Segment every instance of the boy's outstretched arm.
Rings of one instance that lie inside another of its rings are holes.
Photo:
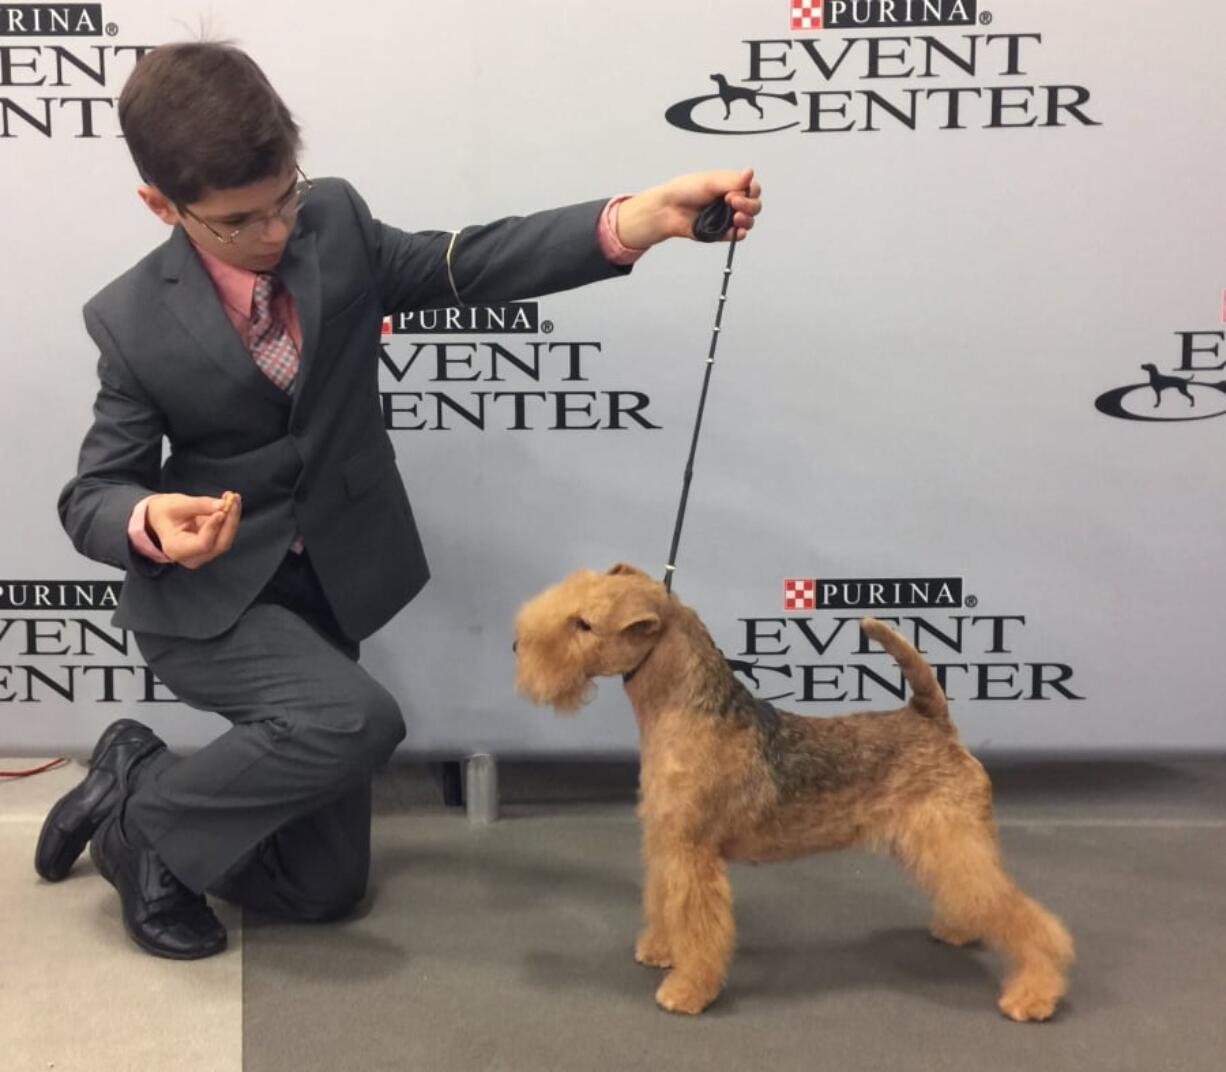
[[[608,262],[597,240],[597,226],[606,201],[594,201],[519,217],[509,217],[454,232],[400,230],[375,219],[361,197],[346,183],[327,180],[329,197],[333,188],[346,194],[367,251],[383,311],[530,298],[571,288],[630,271],[627,266]],[[618,207],[617,238],[629,250],[644,250],[670,237],[689,237],[695,216],[712,200],[723,195],[735,211],[727,237],[744,238],[761,208],[761,188],[750,169],[701,172],[680,176],[621,201]],[[316,183],[323,195],[325,182]]]

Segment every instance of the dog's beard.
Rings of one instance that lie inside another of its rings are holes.
[[[517,690],[535,703],[554,707],[559,713],[572,714],[592,700],[597,692],[595,682],[586,676],[577,676],[569,679],[530,677],[520,674],[517,683]]]
[[[560,714],[573,714],[592,701],[597,693],[596,683],[590,679],[584,679],[575,688],[554,698],[551,702],[555,710]]]

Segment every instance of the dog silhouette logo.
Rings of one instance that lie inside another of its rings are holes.
[[[711,80],[715,82],[718,90],[718,96],[724,107],[724,120],[731,118],[731,106],[738,101],[743,101],[756,112],[759,118],[765,118],[765,114],[758,102],[758,97],[762,95],[762,87],[736,86],[730,85],[724,75],[717,73],[710,76]]]
[[[1166,422],[1210,419],[1226,415],[1226,380],[1209,381],[1161,372],[1153,362],[1140,364],[1148,380],[1115,388],[1101,394],[1095,401],[1095,408],[1104,415],[1125,420]]]
[[[712,73],[709,78],[716,86],[716,92],[681,101],[669,107],[665,114],[667,122],[682,129],[698,133],[723,134],[758,134],[775,132],[798,126],[797,120],[778,126],[764,126],[742,127],[747,117],[750,123],[768,122],[767,110],[773,106],[762,102],[781,101],[793,108],[798,104],[796,92],[775,93],[765,92],[762,85],[738,85],[733,83],[722,73]]]

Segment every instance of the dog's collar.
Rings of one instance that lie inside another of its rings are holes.
[[[656,649],[654,645],[635,668],[623,674],[623,684],[629,684],[641,669],[646,662],[651,656],[652,652]]]

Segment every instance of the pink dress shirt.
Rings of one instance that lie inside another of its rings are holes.
[[[256,273],[226,264],[199,246],[193,246],[211,280],[229,320],[246,345]],[[605,205],[597,224],[597,235],[601,251],[612,264],[625,265],[633,264],[646,251],[622,245],[617,232],[618,206],[631,195],[621,195],[612,199]],[[131,547],[150,560],[161,563],[173,561],[160,550],[149,535],[146,525],[147,509],[151,496],[147,496],[134,507],[128,523],[128,536]],[[302,347],[301,325],[293,299],[287,290],[282,289],[273,300],[273,312],[285,325],[300,352]],[[299,552],[302,548],[301,539],[296,537],[292,549]]]

